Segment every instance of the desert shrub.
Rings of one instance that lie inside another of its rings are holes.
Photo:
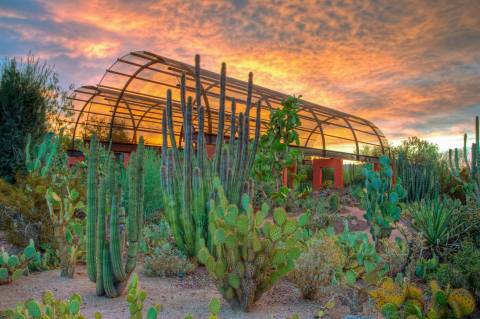
[[[381,269],[380,258],[375,251],[375,247],[368,242],[368,236],[363,232],[349,232],[347,225],[341,234],[335,235],[332,228],[320,232],[307,243],[307,250],[303,252],[297,260],[296,266],[289,277],[298,287],[301,291],[303,297],[310,299],[320,294],[328,293],[331,285],[354,286],[359,278],[363,278],[368,280],[375,279],[383,273]]]
[[[470,242],[466,241],[468,242],[463,242],[461,248],[456,254],[452,256],[451,260],[454,267],[461,275],[461,285],[456,284],[459,286],[465,287],[473,292],[476,296],[477,300],[480,300],[480,249]],[[456,278],[460,278],[457,275]]]
[[[385,238],[380,240],[380,255],[381,259],[385,266],[386,271],[389,276],[394,277],[398,273],[403,271],[408,259],[408,248],[406,243],[398,238],[394,240],[389,238]]]
[[[45,199],[45,194],[48,188],[48,184],[42,177],[28,175],[17,178],[17,185],[13,185],[0,178],[0,218],[4,227],[8,241],[17,246],[24,246],[28,244],[29,239],[33,239],[37,246],[41,243],[51,242],[53,235],[53,226],[48,214],[48,208]]]
[[[158,277],[172,277],[177,276],[182,277],[185,275],[194,271],[195,267],[188,259],[182,251],[178,250],[175,246],[168,223],[162,220],[157,224],[149,224],[144,227],[142,241],[140,245],[141,249],[145,256],[144,263],[144,272],[147,276]]]
[[[195,267],[182,252],[177,249],[169,242],[166,242],[156,247],[152,251],[151,250],[145,258],[144,265],[144,272],[147,276],[158,277],[176,277],[174,276],[182,277],[191,272],[194,271]]]
[[[336,236],[328,236],[325,232],[320,232],[307,242],[307,250],[297,259],[295,269],[289,274],[289,278],[300,290],[303,298],[312,299],[319,295],[327,294],[331,285],[336,273],[341,270],[346,262],[346,257],[342,249],[338,244]]]

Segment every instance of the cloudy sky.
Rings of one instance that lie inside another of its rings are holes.
[[[312,1],[254,1],[246,0],[224,1],[164,1],[90,0],[86,1],[28,0],[0,0],[0,56],[23,56],[31,52],[55,65],[64,85],[97,84],[105,69],[119,56],[137,50],[145,50],[192,64],[194,53],[202,54],[202,65],[207,69],[218,71],[221,61],[227,62],[230,76],[246,80],[248,71],[254,71],[254,83],[290,94],[301,94],[307,100],[367,118],[379,126],[390,140],[394,142],[415,135],[439,143],[443,150],[460,141],[464,132],[473,130],[473,116],[480,113],[480,0],[392,1],[388,0]]]

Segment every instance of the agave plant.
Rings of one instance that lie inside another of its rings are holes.
[[[469,227],[463,218],[463,211],[460,202],[452,200],[446,197],[442,198],[438,197],[431,200],[424,200],[411,204],[410,210],[413,220],[413,227],[419,232],[421,232],[429,247],[435,251],[439,255],[447,249],[457,246],[462,234],[466,233]]]

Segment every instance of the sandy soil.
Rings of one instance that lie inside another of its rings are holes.
[[[314,318],[322,306],[322,301],[307,301],[300,298],[299,291],[289,282],[285,280],[276,285],[269,293],[265,294],[250,313],[245,313],[233,310],[219,295],[213,283],[203,268],[199,268],[195,273],[184,278],[170,278],[166,279],[145,277],[139,272],[141,287],[148,292],[147,306],[157,303],[161,304],[163,308],[160,318],[182,318],[188,314],[192,314],[199,319],[208,317],[208,303],[213,296],[222,300],[222,310],[219,317],[228,319],[245,318],[286,318],[296,313],[303,319]],[[87,279],[85,266],[78,266],[77,272],[74,279],[60,278],[58,270],[36,273],[21,279],[9,285],[0,286],[0,309],[13,308],[16,303],[31,297],[40,298],[43,290],[52,290],[58,298],[66,298],[73,293],[79,293],[83,299],[82,313],[88,318],[93,318],[93,314],[97,311],[103,313],[103,318],[110,319],[128,318],[128,308],[124,297],[113,299],[95,296],[95,285]],[[348,308],[339,304],[329,313],[328,318],[343,318],[348,312]]]

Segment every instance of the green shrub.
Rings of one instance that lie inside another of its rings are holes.
[[[144,272],[147,276],[156,277],[172,277],[177,276],[182,277],[194,271],[195,267],[182,252],[177,249],[169,242],[166,242],[154,248],[153,251],[149,251],[148,255],[145,257],[144,266]]]

